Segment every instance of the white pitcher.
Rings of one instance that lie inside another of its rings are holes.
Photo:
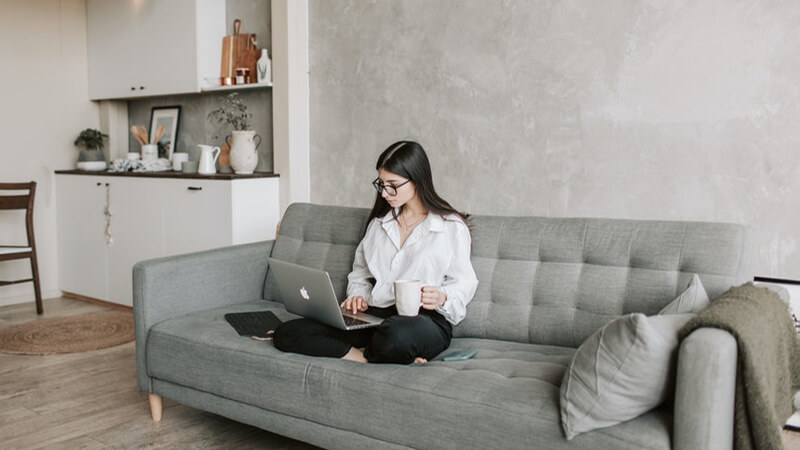
[[[208,175],[217,173],[215,164],[220,152],[220,148],[202,144],[197,146],[199,147],[201,152],[198,168],[198,173]]]
[[[261,137],[255,134],[256,131],[248,130],[246,131],[232,131],[232,141],[230,155],[230,163],[232,168],[236,174],[252,174],[258,163],[258,157],[257,148],[261,141]],[[258,142],[256,144],[256,138],[258,138]]]

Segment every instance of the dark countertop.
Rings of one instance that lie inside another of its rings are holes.
[[[123,172],[95,171],[88,171],[73,169],[71,170],[56,170],[55,174],[80,175],[103,176],[138,177],[153,178],[199,179],[218,180],[236,180],[241,179],[264,178],[279,177],[279,174],[272,172],[258,172],[251,174],[220,173],[214,175],[188,174],[173,171],[153,172]]]

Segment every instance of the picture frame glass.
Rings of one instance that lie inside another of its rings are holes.
[[[171,160],[177,144],[177,139],[180,114],[180,106],[170,106],[166,107],[153,107],[151,111],[151,117],[149,134],[154,142],[158,133],[159,127],[163,126],[163,131],[156,143],[158,146],[158,158],[163,158]]]

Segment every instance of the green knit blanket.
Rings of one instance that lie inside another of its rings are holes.
[[[738,356],[734,419],[734,442],[736,450],[753,449],[783,449],[780,431],[793,412],[792,399],[794,392],[793,386],[800,386],[800,345],[788,307],[776,293],[766,288],[747,283],[730,289],[686,324],[680,332],[680,339],[684,338],[697,328],[710,327],[726,330],[736,338],[738,346]]]

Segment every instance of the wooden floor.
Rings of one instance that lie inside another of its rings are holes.
[[[5,449],[46,449],[161,448],[314,449],[315,447],[208,413],[190,408],[165,399],[164,416],[159,424],[150,419],[147,396],[137,391],[136,384],[134,342],[112,348],[83,353],[46,356],[24,356],[0,354],[0,448]],[[112,308],[71,299],[60,298],[45,301],[45,314],[37,317],[33,303],[0,308],[0,328],[38,319],[101,312]],[[800,433],[783,432],[785,449],[800,449]]]
[[[228,448],[311,449],[316,447],[165,400],[163,418],[159,424],[150,419],[147,395],[137,391],[136,383],[134,342],[112,348],[83,353],[46,356],[27,356],[0,354],[0,447],[4,449],[18,449],[187,448]],[[44,301],[45,315],[36,316],[34,303],[0,307],[0,328],[42,318],[49,318],[107,311],[112,308],[76,300],[61,298]]]

